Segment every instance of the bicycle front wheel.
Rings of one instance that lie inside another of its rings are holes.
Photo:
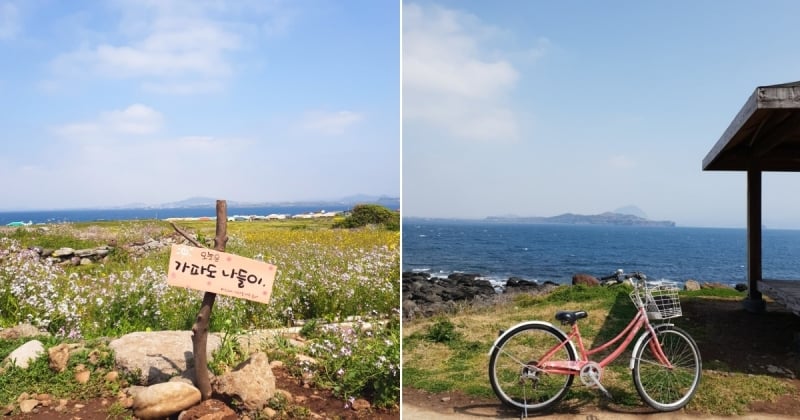
[[[675,327],[669,327],[656,330],[656,337],[664,354],[672,367],[665,366],[656,355],[654,349],[655,344],[653,335],[649,334],[634,356],[633,378],[635,386],[642,399],[650,406],[660,411],[673,411],[684,407],[692,398],[698,387],[701,376],[702,363],[698,347],[692,338],[684,331]]]
[[[490,354],[489,375],[492,388],[500,400],[508,406],[522,410],[541,411],[558,402],[566,393],[573,380],[573,375],[549,374],[538,370],[537,365],[543,356],[566,340],[566,336],[559,330],[551,326],[536,324],[529,324],[518,327],[498,342]],[[557,361],[575,361],[576,358],[572,347],[566,343],[548,360]]]

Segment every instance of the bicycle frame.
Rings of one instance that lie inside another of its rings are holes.
[[[656,330],[650,323],[644,308],[639,308],[636,315],[623,330],[613,339],[593,349],[586,350],[577,321],[573,324],[566,340],[554,347],[541,358],[536,369],[547,373],[569,375],[579,374],[582,368],[592,362],[589,357],[602,351],[606,350],[621,340],[623,340],[613,352],[597,363],[600,367],[604,368],[622,354],[632,341],[638,332],[643,328],[656,338]],[[579,361],[554,361],[550,360],[556,353],[569,343],[575,341],[577,345]],[[672,365],[665,355],[658,340],[651,340],[649,344],[656,358],[671,370]]]

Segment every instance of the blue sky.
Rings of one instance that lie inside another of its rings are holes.
[[[339,198],[356,194],[399,196],[400,192],[400,4],[393,1],[167,0],[65,1],[47,0],[0,0],[0,146],[0,210],[113,206],[134,203],[158,204],[196,196],[255,202]]]
[[[403,206],[404,216],[478,218],[494,215],[549,216],[565,213],[595,214],[629,205],[639,206],[651,219],[676,221],[681,226],[744,227],[746,220],[746,174],[739,172],[703,172],[701,162],[756,87],[800,80],[800,55],[795,53],[800,35],[800,1],[682,1],[660,2],[628,1],[442,1],[404,1],[403,6]],[[763,222],[769,227],[800,228],[799,174],[763,174]]]

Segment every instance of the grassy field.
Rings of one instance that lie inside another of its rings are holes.
[[[523,321],[542,320],[558,325],[553,316],[557,310],[574,309],[587,310],[589,317],[580,321],[581,331],[587,348],[614,338],[632,318],[635,310],[628,296],[630,289],[622,286],[618,288],[591,288],[562,286],[549,295],[533,297],[523,294],[514,295],[491,307],[464,309],[455,314],[403,323],[403,386],[434,392],[458,391],[477,398],[496,399],[488,380],[488,352],[499,331]],[[785,381],[768,374],[754,374],[733,370],[716,360],[704,360],[704,373],[699,390],[687,407],[690,411],[720,415],[742,414],[746,412],[748,404],[754,401],[774,401],[794,388]],[[644,405],[635,389],[629,369],[630,349],[603,371],[602,383],[612,394],[614,404],[634,408]],[[682,293],[681,299],[702,305],[704,300],[741,299],[741,294],[731,289]],[[568,402],[600,404],[599,391],[585,387],[577,379],[564,400]],[[702,350],[712,342],[708,339],[710,326],[704,327],[701,322],[676,318],[675,323],[695,336]],[[731,331],[719,331],[712,334],[735,333]]]
[[[315,343],[339,343],[335,353],[316,351],[321,363],[315,368],[327,380],[319,381],[338,390],[343,400],[364,392],[376,395],[376,405],[391,405],[399,402],[399,232],[373,226],[355,229],[332,229],[333,220],[288,220],[263,222],[229,222],[227,252],[276,264],[278,271],[270,304],[264,304],[223,296],[217,297],[211,320],[211,331],[230,333],[292,325],[301,320],[308,321],[303,332],[309,337],[313,351]],[[9,327],[26,321],[53,335],[48,347],[60,341],[92,343],[103,337],[117,337],[133,331],[190,329],[202,301],[202,292],[167,286],[166,277],[169,247],[139,255],[129,251],[125,245],[178,235],[168,223],[156,220],[62,224],[21,228],[0,228],[0,327]],[[82,266],[50,264],[28,248],[90,248],[107,244],[116,245],[105,262]],[[0,404],[6,403],[43,380],[38,373],[28,375],[12,370],[0,375]],[[201,242],[212,246],[215,228],[214,221],[178,222]],[[383,320],[368,331],[358,327],[342,329],[325,326],[349,317],[358,317],[364,321]],[[245,358],[229,345],[224,353],[211,362],[212,368],[221,370]],[[0,360],[14,348],[8,342],[0,346]],[[288,352],[273,347],[277,357]]]

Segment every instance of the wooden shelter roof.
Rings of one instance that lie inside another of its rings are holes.
[[[800,172],[800,81],[785,84],[757,87],[720,138],[703,160],[703,170],[744,171],[751,169],[762,171],[781,171]]]

